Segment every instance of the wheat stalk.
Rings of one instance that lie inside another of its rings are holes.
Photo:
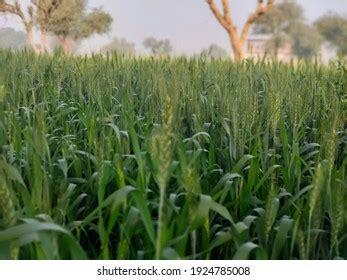
[[[310,243],[310,239],[312,223],[312,218],[319,200],[319,197],[322,191],[325,179],[324,178],[324,171],[322,163],[319,163],[317,167],[316,172],[313,179],[312,188],[309,199],[309,225],[307,241],[307,245],[306,258],[310,257],[309,256]],[[315,222],[317,222],[316,219]]]
[[[156,246],[156,259],[161,259],[162,243],[162,235],[164,224],[164,202],[166,190],[166,186],[169,175],[171,162],[171,157],[172,143],[171,134],[173,122],[173,118],[172,105],[171,98],[167,95],[165,99],[164,105],[164,109],[162,115],[162,133],[159,139],[159,153],[158,160],[159,162],[157,178],[158,183],[160,192],[160,197],[158,219],[157,235]]]
[[[335,200],[333,212],[332,226],[331,235],[331,249],[332,251],[335,246],[338,248],[338,237],[342,229],[344,220],[344,194],[342,188],[338,187],[336,192],[335,195]]]
[[[8,227],[15,225],[17,221],[16,218],[15,208],[13,202],[10,191],[9,190],[4,180],[0,180],[0,212],[2,216],[3,220],[5,226]],[[19,249],[16,243],[16,241],[12,241],[11,243],[11,247],[10,252],[11,259],[15,259],[14,260],[18,258]]]

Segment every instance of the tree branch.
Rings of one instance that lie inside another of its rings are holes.
[[[19,11],[17,9],[16,5],[9,4],[5,2],[0,4],[0,12],[3,13],[9,13],[14,14],[20,16]]]
[[[211,10],[219,22],[233,39],[233,40],[237,40],[238,35],[237,34],[237,29],[234,24],[233,21],[231,14],[231,8],[230,10],[229,0],[222,0],[223,10],[223,14],[219,11],[217,6],[214,1],[215,0],[206,0],[209,5]]]
[[[35,52],[38,53],[39,51],[33,39],[33,13],[32,8],[29,7],[28,11],[29,13],[29,18],[26,18],[26,17],[21,7],[19,2],[17,1],[13,4],[9,4],[5,1],[1,1],[0,4],[0,13],[9,13],[18,16],[22,21],[27,33],[27,37],[30,44]]]
[[[206,0],[212,12],[215,16],[218,21],[225,29],[229,30],[229,25],[224,16],[218,9],[218,8],[215,3],[214,0]],[[226,1],[227,0],[223,0],[223,6]]]
[[[256,8],[255,12],[250,15],[244,26],[241,34],[240,39],[241,44],[244,44],[250,32],[252,26],[257,19],[266,13],[272,8],[275,1],[276,0],[268,0],[266,5],[264,2],[264,0],[258,0],[257,8]]]
[[[15,2],[15,4],[9,4],[4,1],[0,4],[0,13],[8,13],[19,16],[23,22],[25,26],[27,26],[29,22],[29,20],[27,20],[24,14],[18,1]]]
[[[229,4],[229,0],[224,0],[222,1],[223,5],[223,8],[224,18],[228,25],[233,25],[232,22],[231,13]]]
[[[206,0],[211,10],[215,17],[228,33],[236,59],[239,60],[243,58],[243,52],[244,44],[250,32],[252,26],[255,21],[262,15],[272,8],[275,0],[267,0],[266,5],[264,0],[257,0],[257,6],[255,12],[250,15],[245,24],[243,28],[240,36],[238,36],[237,31],[232,18],[231,11],[229,3],[230,0],[221,0],[222,3],[223,13],[219,10],[214,0]]]

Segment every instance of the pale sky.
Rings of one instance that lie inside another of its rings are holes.
[[[113,36],[123,37],[136,44],[137,50],[142,51],[142,42],[146,37],[153,36],[159,39],[170,39],[174,47],[175,52],[179,54],[184,53],[192,54],[199,51],[203,48],[208,46],[212,43],[216,43],[228,50],[230,50],[227,36],[224,30],[220,27],[211,13],[205,1],[206,0],[89,0],[90,7],[102,7],[114,17],[114,21],[111,32],[102,36],[96,36],[84,42],[84,48],[89,50],[96,49],[111,40]],[[334,12],[347,16],[347,0],[297,0],[304,8],[307,19],[311,21],[328,12]],[[256,4],[256,0],[230,0],[233,16],[236,24],[241,27],[249,14],[254,8]],[[6,21],[0,19],[0,24],[21,29],[21,25],[12,17],[8,17]],[[217,4],[221,0],[216,0]],[[29,0],[23,0],[24,3]]]

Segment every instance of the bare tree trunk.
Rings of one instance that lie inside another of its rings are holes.
[[[30,46],[31,46],[35,53],[40,53],[40,49],[36,46],[34,39],[33,32],[33,14],[29,7],[29,17],[26,17],[21,7],[20,3],[16,1],[15,4],[10,4],[5,1],[3,1],[0,5],[0,13],[10,13],[10,14],[18,16],[21,20],[23,24],[25,27],[27,34],[27,39]]]
[[[275,48],[274,52],[275,50],[274,54],[276,61],[278,58],[279,49],[280,47],[278,42],[276,39],[275,44]]]
[[[9,13],[17,16],[20,18],[26,29],[28,42],[33,49],[37,53],[42,53],[46,52],[47,48],[47,42],[48,24],[51,14],[64,2],[61,0],[53,1],[51,5],[48,7],[44,1],[32,1],[28,8],[28,13],[29,14],[25,15],[19,1],[13,1],[12,3],[8,3],[8,1],[2,0],[0,3],[0,13]],[[35,43],[33,34],[34,16],[38,12],[39,16],[41,36],[40,41],[40,47],[38,48]],[[36,10],[34,14],[34,6]]]
[[[39,10],[40,30],[41,34],[40,35],[40,51],[41,53],[45,53],[47,50],[47,38],[49,19],[49,14],[51,10],[52,9],[48,9],[48,11],[45,7],[39,6],[40,2],[37,3],[39,4],[36,4],[37,9]]]
[[[46,45],[47,41],[47,31],[45,29],[41,29],[40,45],[40,51],[41,53],[45,53],[47,49]]]
[[[236,61],[240,61],[245,58],[244,50],[244,46],[241,41],[238,40],[234,35],[229,32],[230,33],[228,33],[233,55],[231,55]]]
[[[28,26],[27,28],[26,26],[27,35],[27,39],[29,44],[37,55],[38,54],[40,53],[40,49],[36,46],[33,35],[33,31],[32,27]]]
[[[72,51],[74,43],[74,42],[73,38],[69,37],[65,37],[61,39],[61,41],[63,49],[65,56],[69,56],[72,55]]]
[[[250,15],[245,24],[243,28],[240,37],[237,33],[237,30],[233,22],[230,9],[229,0],[222,0],[223,11],[221,12],[213,0],[206,0],[212,12],[218,21],[223,27],[227,32],[230,40],[234,55],[234,59],[237,61],[241,61],[245,56],[244,47],[248,37],[251,29],[255,21],[262,15],[269,11],[272,7],[275,1],[276,0],[268,0],[266,5],[263,0],[259,0],[255,12]]]

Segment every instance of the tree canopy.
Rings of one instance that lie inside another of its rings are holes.
[[[207,48],[203,49],[201,52],[201,56],[206,57],[213,59],[219,59],[227,57],[228,55],[225,49],[216,44],[212,44]]]
[[[261,17],[259,17],[255,23],[253,30],[254,30],[254,33],[263,34],[275,34],[285,32],[289,32],[293,24],[304,21],[304,12],[302,7],[294,1],[286,0],[274,5],[272,9],[267,13]]]
[[[4,0],[0,0],[0,13],[8,13],[19,17],[24,25],[27,33],[28,40],[33,49],[37,52],[46,52],[47,35],[51,34],[58,37],[64,48],[64,51],[69,52],[74,41],[82,40],[89,37],[94,34],[101,34],[107,32],[110,28],[112,21],[112,17],[107,13],[99,9],[94,9],[90,11],[87,8],[88,0],[31,0],[26,13],[19,1],[11,2]],[[33,26],[36,26],[40,33],[40,49],[34,41],[33,30]]]
[[[173,48],[170,41],[167,39],[161,40],[157,40],[157,39],[153,37],[149,37],[144,40],[143,44],[146,49],[150,50],[151,54],[154,55],[167,55],[171,53],[173,49]]]
[[[326,41],[327,41],[338,49],[338,54],[342,56],[347,56],[347,20],[346,18],[336,14],[329,14],[321,17],[315,22],[315,25]]]
[[[90,37],[93,33],[101,34],[109,31],[112,21],[112,17],[107,13],[99,9],[95,9],[88,14],[87,7],[87,0],[62,0],[62,4],[53,12],[52,17],[49,21],[49,31],[58,36],[65,37],[70,37],[76,39],[76,40]]]
[[[291,33],[293,53],[300,58],[311,58],[315,56],[319,53],[323,40],[321,36],[315,27],[304,23],[296,23],[292,28]]]
[[[125,38],[120,38],[114,37],[113,40],[102,48],[102,52],[107,52],[114,51],[120,54],[127,55],[131,55],[135,54],[135,44],[127,41]]]
[[[276,57],[277,57],[279,50],[287,44],[291,45],[293,54],[300,58],[310,58],[318,54],[322,42],[321,37],[315,27],[307,25],[302,6],[293,0],[285,0],[277,4],[266,14],[257,20],[254,26],[253,32],[256,34],[263,34],[270,35],[269,39],[266,44],[267,51]]]
[[[48,23],[48,31],[56,36],[62,43],[65,53],[68,54],[72,51],[73,44],[79,41],[87,38],[95,34],[101,34],[109,31],[113,20],[109,14],[99,9],[95,9],[90,12],[87,9],[87,0],[61,0],[62,4],[52,13],[52,16]]]

